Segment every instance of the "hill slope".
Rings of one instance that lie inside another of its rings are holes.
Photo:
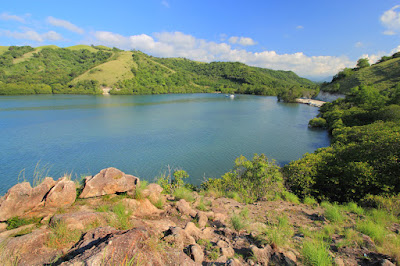
[[[100,85],[115,88],[110,93],[119,94],[148,94],[171,93],[210,92],[220,91],[226,93],[241,93],[263,95],[275,95],[293,89],[313,94],[317,86],[307,79],[301,78],[291,71],[278,71],[248,66],[242,63],[222,62],[202,63],[180,58],[158,58],[150,56],[138,51],[123,51],[116,48],[112,49],[104,46],[77,45],[61,49],[56,46],[49,46],[34,48],[27,46],[15,47],[17,46],[6,47],[0,57],[0,94],[64,93],[91,94],[101,93]]]
[[[392,56],[391,59],[385,61],[380,63],[375,64],[371,66],[359,69],[354,69],[352,70],[348,69],[343,71],[336,75],[332,82],[325,85],[321,87],[321,90],[329,92],[347,93],[352,88],[362,85],[371,85],[380,90],[388,89],[393,87],[400,82],[400,57],[396,57]]]

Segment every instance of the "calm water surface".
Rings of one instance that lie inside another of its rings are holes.
[[[308,121],[318,113],[318,108],[297,104],[278,103],[275,97],[239,95],[232,99],[216,94],[184,94],[178,95],[122,96],[93,96],[61,95],[24,96],[0,97],[0,194],[4,194],[6,190],[23,178],[30,180],[34,173],[35,166],[39,163],[38,171],[57,178],[68,172],[74,177],[79,177],[84,174],[95,174],[104,168],[113,166],[146,180],[153,181],[156,176],[165,171],[167,165],[186,170],[190,176],[190,182],[198,184],[206,177],[219,177],[232,168],[235,158],[243,154],[249,158],[255,153],[262,153],[282,164],[299,158],[305,153],[329,145],[329,135],[324,131],[308,130]]]

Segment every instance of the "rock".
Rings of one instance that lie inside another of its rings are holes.
[[[275,252],[272,256],[271,258],[271,262],[276,265],[294,266],[296,265],[296,262],[294,261],[286,254],[282,252]]]
[[[198,221],[199,227],[201,228],[205,227],[208,221],[208,217],[206,213],[204,212],[199,211],[196,216],[196,217]]]
[[[174,245],[174,246],[180,250],[181,250],[185,247],[191,244],[196,244],[196,243],[195,239],[186,232],[186,231],[179,227],[171,227],[166,233],[163,239],[167,242]]]
[[[176,203],[176,207],[180,213],[184,214],[185,215],[190,215],[191,217],[195,217],[197,213],[196,211],[191,208],[189,203],[186,200],[182,199]]]
[[[261,249],[257,248],[257,247],[253,245],[251,246],[250,247],[251,251],[255,259],[256,257],[257,261],[257,262],[262,264],[263,265],[268,265],[271,259],[272,254],[272,250],[271,246],[267,245],[267,246]],[[281,264],[276,264],[279,265]]]
[[[222,213],[214,213],[214,221],[218,221],[222,223],[224,223],[226,221],[227,217],[228,216]]]
[[[83,191],[79,197],[82,198],[87,198],[105,195],[125,192],[129,192],[133,193],[137,185],[139,185],[139,178],[131,175],[128,175],[119,170],[115,168],[111,167],[106,169],[101,170],[98,174],[93,177],[87,177],[85,183]]]
[[[217,243],[216,243],[218,247],[222,248],[226,248],[230,246],[229,245],[226,241],[220,240],[219,239]]]
[[[152,235],[152,232],[143,228],[136,228],[129,230],[119,230],[109,227],[100,227],[87,232],[72,250],[62,259],[57,264],[64,261],[61,265],[123,265],[127,264],[163,265],[170,264],[169,261],[184,265],[194,265],[194,262],[181,251],[172,250],[169,246],[162,249],[154,248],[154,242],[159,240]]]
[[[227,265],[232,266],[239,266],[243,265],[239,260],[235,258],[232,258],[227,261]]]
[[[196,227],[196,225],[192,222],[188,222],[184,229],[188,234],[189,235],[193,237],[196,241],[200,239],[202,233],[200,229]]]
[[[378,265],[385,266],[395,266],[395,264],[394,264],[390,261],[386,259],[382,259],[379,263],[381,263]]]
[[[33,188],[31,186],[28,182],[19,183],[8,190],[8,191],[0,200],[0,221],[5,221],[13,217],[22,215],[27,211],[32,209],[41,203],[43,199],[50,189],[54,186],[56,182],[52,178],[46,177],[41,184]]]
[[[66,225],[69,230],[83,230],[89,226],[92,225],[96,225],[96,228],[100,224],[104,222],[103,218],[99,213],[87,211],[81,211],[79,212],[70,213],[62,214],[58,214],[52,217],[50,221],[51,226],[52,225],[58,222],[62,222],[66,224]]]
[[[345,264],[342,258],[338,257],[335,257],[334,261],[334,265],[339,266],[345,266]]]
[[[57,183],[49,192],[46,197],[45,202],[45,207],[56,207],[58,208],[71,206],[75,201],[76,197],[76,189],[75,184],[73,181],[69,180],[66,178],[61,178]]]
[[[177,225],[172,221],[167,219],[163,219],[159,220],[155,219],[157,220],[142,220],[144,226],[148,227],[149,228],[157,234],[162,234],[160,233],[167,231],[170,227],[174,227]]]
[[[226,257],[228,258],[232,258],[233,257],[235,253],[233,248],[229,247],[223,247],[225,248],[221,248],[221,254]]]
[[[21,226],[17,228],[9,230],[4,231],[0,233],[0,242],[9,237],[13,235],[15,235],[22,231],[26,231],[27,230],[32,229],[36,226],[33,224],[29,224],[27,225]]]
[[[202,263],[204,259],[204,253],[201,247],[197,244],[193,244],[188,247],[189,255],[193,261],[194,260],[197,263]]]
[[[61,252],[47,247],[45,244],[48,239],[49,230],[45,229],[39,229],[29,234],[17,237],[11,238],[1,243],[5,245],[0,254],[0,260],[2,263],[2,265],[39,265],[50,264]]]
[[[134,216],[140,217],[157,216],[164,212],[161,210],[157,208],[156,208],[147,198],[139,201],[139,204],[136,208],[133,213]]]
[[[163,189],[160,185],[153,183],[151,184],[149,184],[146,189],[145,188],[142,192],[143,197],[149,198],[151,201],[155,202],[159,200],[161,196]]]
[[[0,223],[0,232],[2,232],[6,230],[8,225],[6,224],[8,223]]]
[[[140,202],[137,200],[135,199],[125,198],[121,200],[122,204],[125,205],[126,208],[133,211],[137,209],[140,205]]]

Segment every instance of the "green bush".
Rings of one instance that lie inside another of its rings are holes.
[[[309,127],[314,128],[320,128],[324,129],[327,128],[327,123],[325,119],[323,118],[314,118],[309,121]]]
[[[259,155],[255,154],[252,160],[248,160],[243,156],[241,156],[235,160],[235,166],[233,170],[223,175],[221,179],[210,179],[201,185],[203,189],[221,191],[226,195],[236,195],[236,198],[239,198],[248,203],[256,201],[262,198],[274,199],[276,196],[281,194],[283,190],[283,180],[279,166],[275,165],[275,161],[271,161],[263,154]]]

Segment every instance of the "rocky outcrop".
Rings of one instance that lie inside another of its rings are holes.
[[[58,263],[62,265],[142,265],[196,265],[183,251],[178,251],[167,246],[161,249],[153,246],[153,241],[159,240],[152,238],[152,232],[144,228],[136,228],[129,230],[122,231],[109,227],[100,227],[87,232],[72,250],[62,259]]]
[[[76,191],[74,182],[63,178],[55,182],[51,177],[46,177],[41,184],[33,188],[31,186],[27,181],[16,185],[9,189],[9,190],[0,200],[0,221],[5,221],[16,216],[22,216],[27,212],[39,208],[40,210],[35,212],[35,214],[41,213],[41,209],[44,206],[55,208],[67,206],[71,205],[75,201],[76,195]]]
[[[83,230],[87,227],[94,225],[98,226],[104,223],[105,219],[99,213],[88,211],[78,211],[78,212],[59,214],[53,216],[50,221],[50,225],[53,225],[60,222],[65,224],[69,230]]]
[[[51,189],[46,197],[45,203],[45,207],[54,207],[59,208],[71,206],[75,201],[76,197],[76,190],[75,183],[72,181],[64,177],[60,180],[59,180],[55,186]]]
[[[139,178],[132,175],[128,175],[117,169],[112,167],[105,169],[101,170],[97,175],[93,176],[86,177],[85,184],[82,192],[79,197],[82,198],[87,198],[112,194],[126,192],[134,194],[135,189],[139,184]]]

